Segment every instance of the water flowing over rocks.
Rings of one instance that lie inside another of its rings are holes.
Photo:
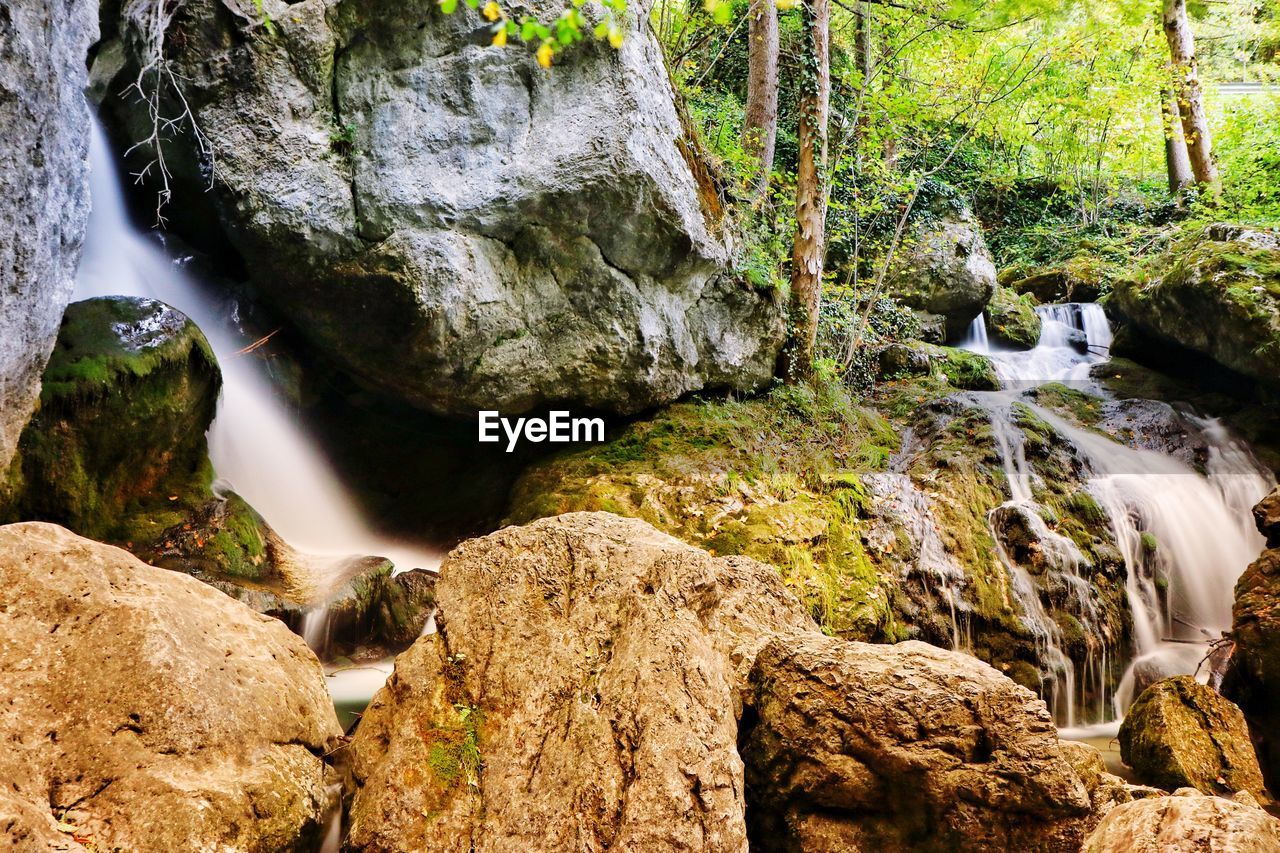
[[[395,673],[368,709],[350,747],[350,848],[354,850],[539,850],[615,848],[718,850],[793,849],[785,836],[756,836],[754,828],[820,812],[848,837],[960,844],[962,835],[1040,849],[1074,850],[1094,821],[1089,791],[1065,756],[1043,703],[989,667],[965,655],[917,644],[875,646],[823,637],[772,568],[743,557],[712,557],[633,519],[575,512],[466,542],[446,558],[438,591],[440,633],[423,638],[397,660]],[[941,820],[929,836],[919,834],[926,814]]]
[[[754,389],[770,380],[783,331],[779,299],[730,273],[735,240],[724,232],[719,191],[697,158],[678,111],[658,44],[646,25],[633,28],[620,51],[588,42],[567,53],[545,74],[527,51],[492,50],[475,38],[482,24],[473,10],[446,17],[435,2],[265,2],[273,33],[231,0],[190,0],[178,11],[167,48],[211,150],[216,214],[265,296],[318,347],[363,380],[423,408],[457,415],[495,408],[514,414],[558,402],[623,413],[638,412],[703,388]],[[187,165],[186,186],[197,189],[212,163],[185,149],[172,162]],[[145,139],[140,114],[121,116],[122,135]],[[528,11],[555,16],[561,7],[541,2]]]
[[[1122,758],[1142,782],[1171,791],[1187,786],[1207,794],[1229,795],[1243,790],[1262,800],[1267,799],[1262,777],[1243,715],[1236,706],[1190,676],[1179,676],[1157,682],[1145,690],[1131,707],[1119,731]]]
[[[325,802],[326,756],[341,735],[319,665],[301,640],[276,621],[259,615],[191,578],[147,566],[124,551],[83,539],[50,524],[27,523],[0,527],[0,678],[3,684],[0,735],[7,746],[0,756],[0,837],[15,849],[87,849],[72,839],[80,836],[91,849],[260,851],[294,849],[313,841]]]
[[[87,154],[90,116],[82,95],[86,80],[84,57],[97,34],[97,5],[83,0],[57,0],[53,2],[6,4],[0,18],[0,167],[0,297],[0,499],[4,494],[5,477],[21,432],[38,399],[41,372],[53,346],[62,312],[70,299],[88,213]]]
[[[1177,792],[1174,796],[1145,798],[1116,807],[1101,822],[1084,843],[1083,853],[1201,853],[1205,851],[1230,851],[1234,853],[1275,853],[1280,850],[1280,822],[1268,814],[1247,794],[1243,793],[1230,800],[1219,797],[1206,796],[1190,788]]]

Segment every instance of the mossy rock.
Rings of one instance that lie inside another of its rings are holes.
[[[1280,234],[1217,224],[1177,243],[1154,266],[1117,283],[1107,306],[1151,338],[1208,358],[1224,369],[1274,390],[1280,388]]]
[[[1244,790],[1261,799],[1267,799],[1262,777],[1243,714],[1239,708],[1190,676],[1178,676],[1160,681],[1147,688],[1129,710],[1119,733],[1122,760],[1133,769],[1141,782],[1172,791],[1189,786],[1207,794],[1228,795]]]
[[[73,303],[66,311],[54,351],[45,370],[39,409],[24,431],[19,444],[20,484],[6,514],[13,519],[54,521],[93,539],[134,546],[150,542],[209,498],[211,478],[205,434],[213,418],[222,377],[211,349],[196,325],[173,308],[151,299],[108,297]]]
[[[1035,311],[1036,299],[1028,294],[1019,295],[1007,288],[997,288],[985,311],[988,334],[1005,345],[1020,349],[1032,349],[1037,345],[1041,332],[1041,319]]]
[[[1032,297],[1041,304],[1076,302],[1094,302],[1108,292],[1117,272],[1115,268],[1106,261],[1092,254],[1082,253],[1072,258],[1060,266],[1031,272],[1021,269],[1017,270],[1018,275],[1002,277],[1001,284],[1006,285],[1015,293]]]

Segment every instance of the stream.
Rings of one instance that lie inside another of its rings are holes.
[[[107,296],[143,297],[162,301],[182,311],[201,329],[217,357],[224,378],[216,416],[208,434],[210,458],[216,474],[215,491],[232,490],[246,500],[286,542],[305,555],[319,602],[328,590],[340,583],[342,571],[352,556],[379,556],[391,560],[398,571],[439,568],[440,554],[426,546],[387,538],[373,528],[299,419],[274,390],[261,360],[241,351],[253,341],[235,326],[236,312],[213,298],[208,289],[156,240],[133,225],[127,209],[118,166],[102,126],[95,122],[90,146],[90,190],[92,207],[73,300]],[[362,708],[390,674],[391,661],[329,672],[327,681],[339,709]],[[320,602],[305,613],[303,631],[308,644],[319,652],[325,641],[326,609]]]
[[[981,314],[960,346],[991,358],[1003,389],[975,394],[990,416],[1009,489],[1008,499],[991,517],[1005,509],[1020,510],[1041,542],[1048,564],[1066,580],[1072,592],[1074,614],[1087,629],[1096,623],[1086,559],[1074,542],[1049,528],[1033,495],[1033,474],[1027,462],[1024,435],[1013,419],[1013,403],[1025,405],[1072,445],[1085,467],[1087,488],[1105,515],[1125,565],[1125,596],[1133,621],[1133,648],[1108,648],[1104,641],[1085,661],[1073,660],[1062,651],[1061,629],[1046,613],[1035,586],[1024,569],[997,548],[1023,610],[1023,620],[1054,671],[1044,695],[1065,737],[1092,737],[1114,732],[1141,684],[1172,675],[1193,674],[1207,681],[1209,645],[1229,631],[1235,581],[1264,546],[1251,517],[1251,507],[1275,485],[1273,474],[1219,420],[1193,412],[1179,412],[1209,452],[1203,473],[1172,455],[1122,444],[1100,432],[1081,428],[1025,396],[1026,391],[1054,381],[1106,400],[1109,396],[1091,374],[1109,359],[1112,333],[1102,306],[1092,303],[1039,306],[1042,331],[1037,347],[1027,352],[1005,349],[991,342]],[[1109,665],[1118,659],[1124,666],[1123,678],[1112,686]]]

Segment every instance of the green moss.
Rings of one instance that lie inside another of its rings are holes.
[[[821,626],[835,634],[865,638],[883,637],[893,623],[891,599],[897,571],[864,546],[860,529],[872,499],[861,475],[883,468],[900,443],[894,427],[875,411],[856,405],[838,382],[824,382],[814,386],[783,386],[752,400],[701,400],[678,404],[625,428],[604,445],[563,455],[531,468],[515,486],[509,520],[519,524],[547,515],[580,510],[602,510],[645,520],[665,531],[718,554],[745,554],[776,566],[786,583],[808,604]]]
[[[132,546],[150,541],[208,499],[211,476],[204,433],[212,419],[221,377],[211,351],[195,325],[172,310],[146,300],[107,298],[75,303],[67,309],[55,349],[46,368],[40,406],[20,438],[22,487],[7,512],[13,517],[54,521],[88,537]]]
[[[1000,386],[999,380],[990,359],[978,354],[955,348],[940,348],[945,351],[938,365],[940,371],[954,387],[967,390],[997,390]]]

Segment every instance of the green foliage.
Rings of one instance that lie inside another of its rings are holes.
[[[588,33],[597,40],[607,41],[613,48],[620,48],[624,40],[623,26],[627,9],[626,0],[596,0],[603,17],[593,25],[589,20],[589,13],[583,12],[588,0],[572,0],[555,19],[545,20],[525,13],[513,19],[497,0],[488,0],[481,6],[481,0],[461,0],[468,9],[478,10],[489,25],[492,46],[505,47],[511,37],[517,37],[527,45],[536,45],[536,59],[543,68],[550,68],[556,55],[586,38]],[[443,14],[453,15],[458,10],[458,0],[437,0]]]

